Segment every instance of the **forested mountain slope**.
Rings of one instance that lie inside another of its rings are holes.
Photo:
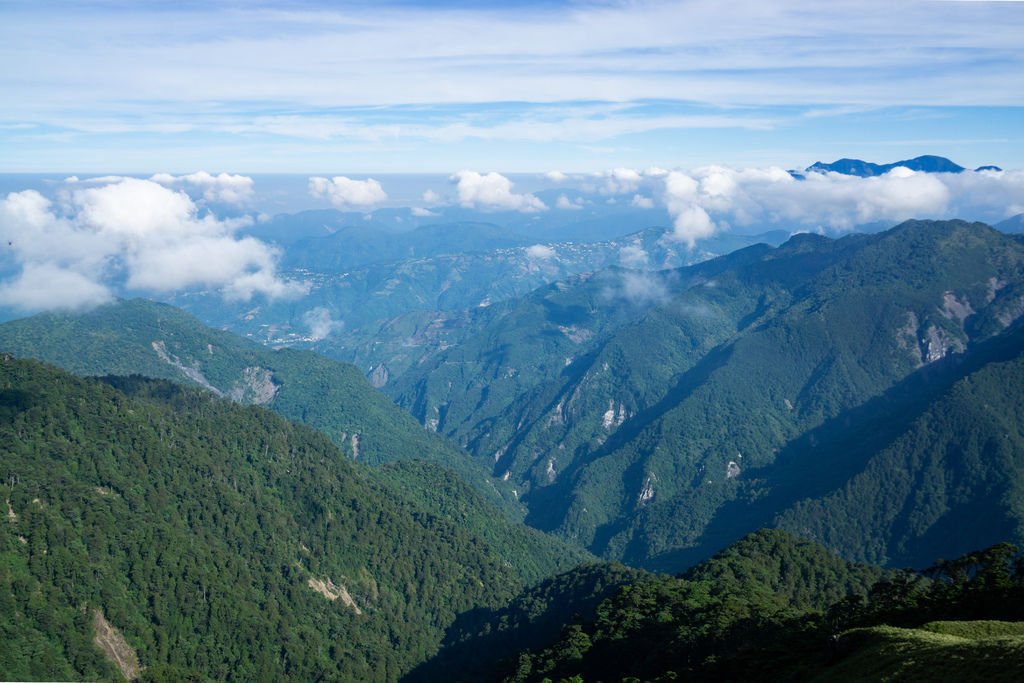
[[[534,582],[594,557],[579,547],[521,525],[521,512],[508,485],[492,479],[484,468],[446,440],[427,431],[375,389],[354,367],[306,351],[272,350],[228,333],[209,329],[184,311],[147,300],[122,301],[79,315],[47,314],[0,325],[0,351],[34,357],[85,375],[136,374],[200,386],[243,403],[260,403],[292,420],[310,425],[329,436],[350,459],[370,465],[395,464],[366,474],[394,490],[397,497],[415,496],[423,508],[454,519],[487,540],[525,582]]]
[[[802,497],[815,497],[844,484],[830,476],[801,492],[783,477],[801,482],[799,468],[784,469],[776,457],[818,434],[815,430],[876,417],[883,404],[872,404],[905,381],[917,381],[916,395],[934,398],[959,377],[943,368],[983,351],[984,343],[1011,334],[1024,309],[1024,242],[985,225],[951,222],[909,222],[883,233],[834,239],[801,234],[778,248],[752,247],[698,266],[643,277],[657,297],[631,309],[612,294],[627,281],[625,272],[609,272],[550,287],[514,304],[461,345],[402,378],[393,395],[426,424],[454,438],[512,482],[530,509],[529,522],[572,539],[606,557],[655,568],[682,569],[773,518],[749,518],[750,506],[780,488],[791,498],[773,498],[778,514]],[[951,537],[930,524],[917,524],[901,542],[890,539],[893,529],[884,524],[866,529],[874,547],[914,543],[925,532],[961,544],[946,550],[924,544],[917,553],[867,551],[863,538],[818,535],[847,556],[928,563],[933,556],[963,551],[967,537]],[[980,442],[954,429],[943,444],[972,451]],[[822,449],[800,462],[827,470],[838,452]],[[852,478],[873,454],[863,451],[841,469]],[[964,506],[987,495],[987,487],[971,487],[959,495]],[[980,457],[994,476],[1015,477],[1016,470]],[[908,490],[908,505],[926,505],[915,481]],[[917,414],[904,411],[897,431],[910,429]]]
[[[899,566],[924,566],[930,557],[961,555],[976,546],[1024,537],[1024,329],[1018,325],[1014,331],[975,349],[974,358],[956,359],[946,371],[955,382],[926,403],[912,394],[927,388],[901,386],[904,396],[890,394],[872,405],[857,428],[824,429],[817,444],[801,443],[787,453],[786,471],[806,467],[804,481],[819,476],[822,482],[843,480],[835,470],[854,474],[824,494],[808,495],[831,487],[810,485],[803,489],[804,499],[778,513],[775,523],[860,559]],[[936,375],[930,383],[942,385],[942,379]],[[792,483],[779,491],[795,492]],[[823,472],[831,461],[832,476]],[[770,477],[769,481],[781,479],[781,472]]]
[[[188,313],[174,307],[141,299],[114,302],[82,314],[44,314],[0,324],[0,351],[47,361],[80,375],[140,375],[199,386],[242,403],[262,404],[287,418],[312,426],[329,436],[352,459],[374,465],[401,459],[420,458],[454,469],[495,502],[511,508],[514,502],[507,489],[490,481],[485,471],[462,451],[425,430],[369,384],[359,370],[348,364],[334,361],[312,352],[286,349],[274,350],[229,333],[208,328]]]
[[[756,644],[774,636],[778,624],[799,615],[824,612],[830,605],[852,595],[865,596],[872,584],[884,575],[880,568],[846,562],[815,544],[799,540],[783,532],[773,530],[753,533],[680,577],[655,575],[611,565],[584,566],[559,576],[521,594],[505,608],[459,618],[446,636],[446,650],[411,675],[413,681],[444,671],[454,680],[499,680],[507,675],[517,680],[539,680],[550,673],[569,674],[572,666],[586,666],[586,680],[619,680],[624,676],[680,668],[678,660],[684,657],[693,672],[705,662],[746,648],[744,639]]]
[[[524,655],[492,674],[492,679],[509,681],[572,680],[648,680],[657,681],[784,680],[788,681],[941,680],[1015,681],[1024,675],[1024,622],[1020,622],[1024,601],[1024,577],[1019,550],[1005,543],[931,568],[924,573],[894,572],[870,584],[870,570],[846,569],[818,551],[801,551],[790,542],[767,541],[763,531],[739,543],[739,547],[755,545],[771,553],[744,552],[714,558],[698,569],[718,579],[736,571],[739,580],[711,583],[694,571],[677,578],[661,577],[639,581],[598,605],[595,618],[567,626],[554,644]],[[781,584],[819,597],[845,590],[850,594],[834,603],[787,601],[794,593],[765,590]]]
[[[954,680],[1015,681],[1024,673],[1024,557],[1016,547],[1005,543],[938,563],[924,571],[890,570],[843,561],[820,546],[777,530],[759,530],[677,577],[639,573],[628,576],[613,565],[582,567],[519,595],[508,608],[494,611],[469,630],[460,616],[446,640],[461,639],[411,674],[410,680],[443,670],[446,680],[485,681],[673,681],[770,680],[775,681]],[[544,644],[523,647],[522,626]]]
[[[116,669],[92,643],[95,631],[105,630],[127,660],[135,660],[156,679],[193,673],[219,680],[391,680],[432,653],[456,614],[481,606],[498,607],[524,586],[517,572],[479,536],[371,479],[323,436],[257,407],[244,407],[201,390],[140,378],[81,379],[41,363],[0,358],[0,447],[6,515],[0,526],[0,595],[4,616],[0,669],[11,679],[116,679]]]

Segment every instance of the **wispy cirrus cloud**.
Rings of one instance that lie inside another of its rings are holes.
[[[483,164],[489,146],[518,141],[533,143],[533,153],[550,143],[581,146],[595,141],[637,145],[639,137],[699,129],[756,133],[825,123],[892,107],[1024,107],[1024,10],[1021,3],[835,1],[733,2],[725,20],[720,2],[641,0],[475,8],[461,2],[424,5],[304,3],[293,8],[258,2],[242,9],[235,3],[6,3],[0,10],[0,59],[19,66],[0,73],[0,87],[7,96],[0,120],[0,145],[24,151],[9,164],[31,161],[31,147],[60,141],[89,159],[84,140],[131,160],[128,141],[153,145],[169,135],[188,142],[177,154],[217,150],[219,165],[229,165],[260,150],[277,164],[340,151],[311,144],[316,141],[344,142],[368,171],[367,161],[402,152],[407,165],[433,157],[447,145],[465,144],[466,154],[455,167]],[[124,151],[108,143],[125,140]]]
[[[890,3],[841,0],[824,5],[806,0],[784,3],[741,1],[731,4],[729,21],[723,21],[720,3],[699,0],[682,5],[664,1],[577,3],[553,11],[541,6],[474,10],[461,3],[448,6],[312,5],[296,10],[260,5],[241,11],[232,3],[183,4],[181,8],[65,3],[60,12],[34,10],[28,2],[7,10],[2,53],[19,55],[24,77],[6,77],[24,89],[39,75],[76,98],[144,107],[153,103],[267,102],[268,97],[305,108],[447,102],[625,101],[663,98],[666,92],[685,92],[684,99],[720,104],[762,102],[905,104],[909,95],[921,103],[1020,103],[1021,97],[1004,80],[1019,70],[1021,10],[1006,3]],[[40,37],[63,38],[62,46],[38,50]],[[953,92],[932,89],[939,83],[962,85]]]

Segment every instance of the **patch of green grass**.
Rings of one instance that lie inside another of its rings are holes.
[[[977,621],[937,621],[923,625],[920,629],[936,633],[952,635],[975,640],[1015,636],[1024,636],[1024,622],[1012,622],[988,620],[981,620]]]
[[[977,681],[1024,681],[1024,623],[980,621],[976,622],[933,622],[920,629],[907,629],[885,626],[850,630],[842,636],[841,647],[852,648],[851,652],[836,665],[826,668],[814,681],[936,681],[940,680]]]

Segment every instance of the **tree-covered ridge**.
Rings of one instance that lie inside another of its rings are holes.
[[[487,476],[486,470],[440,436],[428,432],[369,384],[356,368],[307,351],[271,350],[232,334],[207,328],[188,313],[166,305],[139,299],[119,302],[79,315],[47,314],[0,325],[0,348],[31,355],[85,375],[111,373],[140,374],[209,388],[243,402],[252,402],[253,394],[231,394],[231,388],[256,373],[246,371],[254,367],[267,370],[274,394],[263,404],[290,419],[314,426],[360,463],[394,465],[365,475],[393,487],[398,498],[413,499],[438,516],[450,518],[486,541],[511,566],[521,580],[532,583],[594,557],[578,547],[520,524],[521,513],[508,486]],[[159,340],[163,354],[157,353],[152,343]]]
[[[140,375],[200,386],[245,403],[259,403],[294,421],[310,425],[329,436],[349,457],[371,464],[416,458],[433,461],[457,471],[493,502],[514,513],[514,497],[501,482],[491,481],[482,467],[445,440],[425,430],[366,381],[359,369],[310,352],[286,349],[274,350],[226,332],[210,329],[181,309],[141,299],[114,302],[82,314],[43,314],[0,325],[0,350],[22,357],[34,357],[81,375]]]
[[[579,379],[582,372],[597,362],[595,353],[614,330],[642,318],[668,296],[681,294],[716,277],[729,266],[759,259],[769,248],[760,244],[715,260],[678,271],[643,273],[616,268],[581,275],[540,288],[519,299],[491,306],[475,315],[457,343],[385,389],[426,425],[465,443],[475,454],[501,454],[496,460],[496,470],[511,463],[510,441],[523,426],[531,427],[541,417],[530,412],[540,410],[535,404],[547,406],[562,392],[565,384]]]
[[[528,586],[584,563],[597,561],[595,557],[583,549],[552,535],[541,532],[503,514],[457,474],[436,464],[420,460],[402,460],[387,464],[369,473],[374,480],[392,489],[395,497],[411,500],[437,515],[451,521],[464,530],[481,539]]]
[[[819,544],[804,540],[779,530],[763,529],[748,535],[681,575],[682,579],[707,585],[712,596],[744,595],[750,601],[789,607],[800,610],[821,609],[851,594],[863,594],[883,573],[875,566],[848,562]]]
[[[658,569],[679,570],[771,520],[760,501],[767,492],[788,488],[782,475],[799,474],[776,459],[826,425],[865,419],[872,403],[914,377],[927,379],[943,364],[972,357],[986,341],[1006,336],[1024,311],[1024,243],[978,223],[913,221],[876,235],[853,235],[839,240],[800,234],[778,248],[753,247],[698,266],[664,273],[649,281],[663,298],[631,309],[593,285],[608,273],[547,289],[513,305],[435,363],[400,380],[399,402],[467,447],[513,483],[529,508],[528,523],[579,542],[600,556]],[[803,463],[828,471],[834,453],[819,450]],[[811,493],[789,488],[776,513]],[[914,558],[923,564],[936,554],[934,546]],[[861,463],[846,462],[843,470],[853,477]],[[868,533],[882,539],[890,530],[873,526]],[[855,548],[834,547],[855,556]]]
[[[635,644],[624,644],[611,656],[622,661],[607,665],[611,673],[649,657],[656,660],[671,634],[686,641],[685,647],[695,646],[730,651],[730,642],[715,643],[715,638],[745,638],[738,626],[754,631],[767,615],[803,614],[807,610],[823,611],[835,600],[854,594],[863,596],[883,572],[878,568],[845,562],[817,546],[779,531],[761,531],[747,537],[679,578],[625,569],[617,565],[586,565],[525,591],[507,607],[496,611],[479,610],[456,621],[446,638],[446,649],[417,671],[449,671],[449,676],[463,680],[494,680],[510,674],[518,680],[538,680],[559,669],[558,659],[585,654],[591,631],[621,619],[614,640],[635,629],[661,629],[655,639],[652,631]],[[553,642],[564,648],[556,653],[549,645]],[[604,664],[596,664],[590,671],[601,672]],[[594,680],[620,680],[597,675]]]
[[[1024,670],[1020,656],[1024,643],[1024,563],[1016,547],[1005,544],[937,565],[925,572],[891,572],[883,576],[878,569],[845,563],[819,549],[777,531],[759,532],[679,578],[661,576],[639,579],[600,604],[593,618],[568,622],[556,642],[521,656],[511,665],[491,673],[491,680],[519,681],[820,680],[940,680],[952,675],[959,680],[1018,680]],[[792,592],[773,593],[769,586],[789,583],[798,595],[819,596],[806,603],[791,600]],[[830,604],[826,598],[847,591],[849,595]],[[948,656],[958,660],[949,668]]]
[[[32,361],[0,360],[0,445],[6,518],[0,524],[0,599],[5,618],[0,646],[0,670],[11,679],[116,679],[118,674],[91,643],[96,610],[125,637],[152,679],[188,674],[215,680],[392,680],[434,652],[455,615],[480,606],[498,606],[523,587],[516,572],[480,538],[368,478],[323,436],[257,407],[243,407],[205,392],[141,378],[82,379]]]
[[[541,647],[555,640],[567,623],[592,618],[598,605],[625,587],[649,575],[645,572],[616,564],[587,563],[548,579],[524,591],[500,608],[482,608],[460,615],[447,632],[440,653],[413,671],[406,679],[411,683],[441,680],[471,682],[491,679],[500,671],[512,667],[524,651]]]

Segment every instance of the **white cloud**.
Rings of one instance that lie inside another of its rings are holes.
[[[671,172],[665,178],[665,201],[670,214],[673,218],[673,234],[675,238],[686,243],[691,249],[696,241],[713,235],[716,228],[706,211],[698,204],[699,194],[699,184],[695,179],[681,172]]]
[[[191,174],[176,176],[164,173],[155,174],[149,179],[166,186],[173,187],[196,188],[202,192],[202,198],[208,202],[214,202],[237,205],[245,205],[254,198],[254,182],[251,177],[240,175],[232,175],[223,172],[215,176],[205,171],[199,171]]]
[[[233,301],[247,301],[257,294],[263,295],[269,299],[294,299],[307,295],[311,287],[308,282],[285,281],[281,279],[272,271],[265,269],[257,269],[242,273],[234,277],[223,285],[221,292],[225,299]]]
[[[108,233],[128,240],[158,238],[162,235],[174,235],[184,232],[191,236],[218,233],[223,228],[213,216],[197,219],[197,206],[184,192],[172,191],[154,182],[132,178],[124,178],[115,183],[74,191],[72,200],[79,223],[100,233]]]
[[[644,176],[634,169],[626,168],[617,168],[594,175],[599,179],[598,191],[603,194],[612,195],[635,193],[639,188]]]
[[[561,171],[553,170],[545,173],[545,178],[552,182],[559,184],[565,182],[569,180],[569,176]]]
[[[694,247],[696,241],[710,237],[717,231],[717,227],[711,219],[706,210],[694,204],[681,208],[675,215],[673,224],[674,236],[681,241],[685,242],[690,248]]]
[[[58,214],[50,201],[33,189],[9,194],[0,204],[0,240],[7,242],[14,260],[19,264],[36,265],[47,264],[62,268],[70,268],[81,273],[95,273],[102,269],[112,254],[118,252],[118,238],[113,235],[82,227],[75,222]]]
[[[423,192],[422,197],[423,202],[429,205],[434,205],[442,203],[444,201],[442,196],[436,192],[430,189]]]
[[[412,207],[410,211],[413,216],[420,217],[430,217],[437,216],[438,214],[426,208],[420,207]]]
[[[81,178],[73,175],[65,178],[64,183],[71,185],[79,184],[86,185],[105,185],[120,182],[129,176],[108,175],[96,176],[85,178]]]
[[[556,257],[556,251],[548,245],[536,244],[526,248],[525,252],[528,258],[532,260],[549,260]]]
[[[152,248],[144,248],[129,256],[130,271],[127,283],[128,288],[155,291],[173,291],[197,285],[206,286],[232,285],[230,289],[232,298],[249,299],[254,292],[262,290],[269,294],[280,294],[270,280],[264,281],[266,287],[255,285],[259,280],[252,280],[252,272],[273,273],[276,253],[264,243],[252,238],[236,239],[230,236],[192,236],[185,239],[162,240]],[[245,280],[245,286],[234,283]]]
[[[339,209],[353,208],[364,209],[386,201],[388,197],[380,183],[372,178],[364,180],[355,180],[342,176],[337,176],[330,179],[322,177],[310,177],[309,182],[309,192],[312,197],[327,199],[333,206]]]
[[[783,227],[792,230],[845,231],[861,224],[876,222],[896,223],[911,218],[940,218],[963,215],[995,220],[1013,214],[1024,195],[1024,171],[997,172],[923,173],[899,167],[881,176],[864,178],[833,173],[808,173],[805,180],[798,180],[778,167],[734,169],[720,166],[708,166],[685,173],[674,171],[664,178],[664,199],[674,223],[676,237],[690,245],[729,226]]]
[[[649,255],[645,249],[638,244],[631,244],[620,249],[619,256],[619,261],[622,266],[629,268],[643,268],[647,266],[649,262]]]
[[[20,274],[12,280],[0,284],[0,305],[6,306],[25,311],[31,311],[91,308],[109,301],[113,298],[109,289],[80,273],[60,267],[51,263],[29,263],[24,266]]]
[[[579,210],[583,208],[584,200],[580,197],[571,200],[564,194],[558,197],[556,201],[555,208],[563,210]]]
[[[622,273],[622,279],[620,295],[630,302],[636,304],[657,304],[665,302],[669,297],[668,290],[664,282],[656,275],[645,272],[626,271]]]
[[[252,221],[248,218],[225,221],[208,214],[200,217],[197,205],[185,194],[149,180],[118,178],[105,185],[86,184],[85,188],[63,192],[58,206],[32,190],[12,193],[0,202],[0,239],[6,240],[21,274],[2,285],[6,302],[18,294],[26,311],[59,307],[72,308],[99,303],[109,298],[110,290],[122,282],[127,289],[166,292],[198,286],[218,288],[226,297],[247,299],[258,293],[274,298],[304,293],[304,285],[282,281],[276,274],[277,251],[254,238],[234,238],[233,230]],[[38,290],[33,296],[23,295],[30,287]]]
[[[1005,171],[994,171],[970,172],[945,176],[941,179],[951,193],[950,205],[951,211],[959,215],[978,215],[995,222],[1004,218],[1024,212],[1024,169]]]
[[[533,212],[547,210],[546,204],[532,194],[517,194],[513,192],[511,181],[503,175],[493,172],[482,175],[476,172],[465,170],[452,175],[452,180],[456,182],[459,201],[460,205],[466,208],[476,208],[484,210],[512,210],[524,212]]]
[[[330,312],[326,307],[317,307],[305,312],[302,317],[303,323],[309,328],[310,336],[313,340],[320,340],[325,338],[337,330],[341,329],[345,324],[341,321],[336,321],[332,317]]]
[[[631,205],[636,208],[645,209],[650,209],[654,208],[654,202],[652,198],[637,194],[635,194],[631,202]]]

